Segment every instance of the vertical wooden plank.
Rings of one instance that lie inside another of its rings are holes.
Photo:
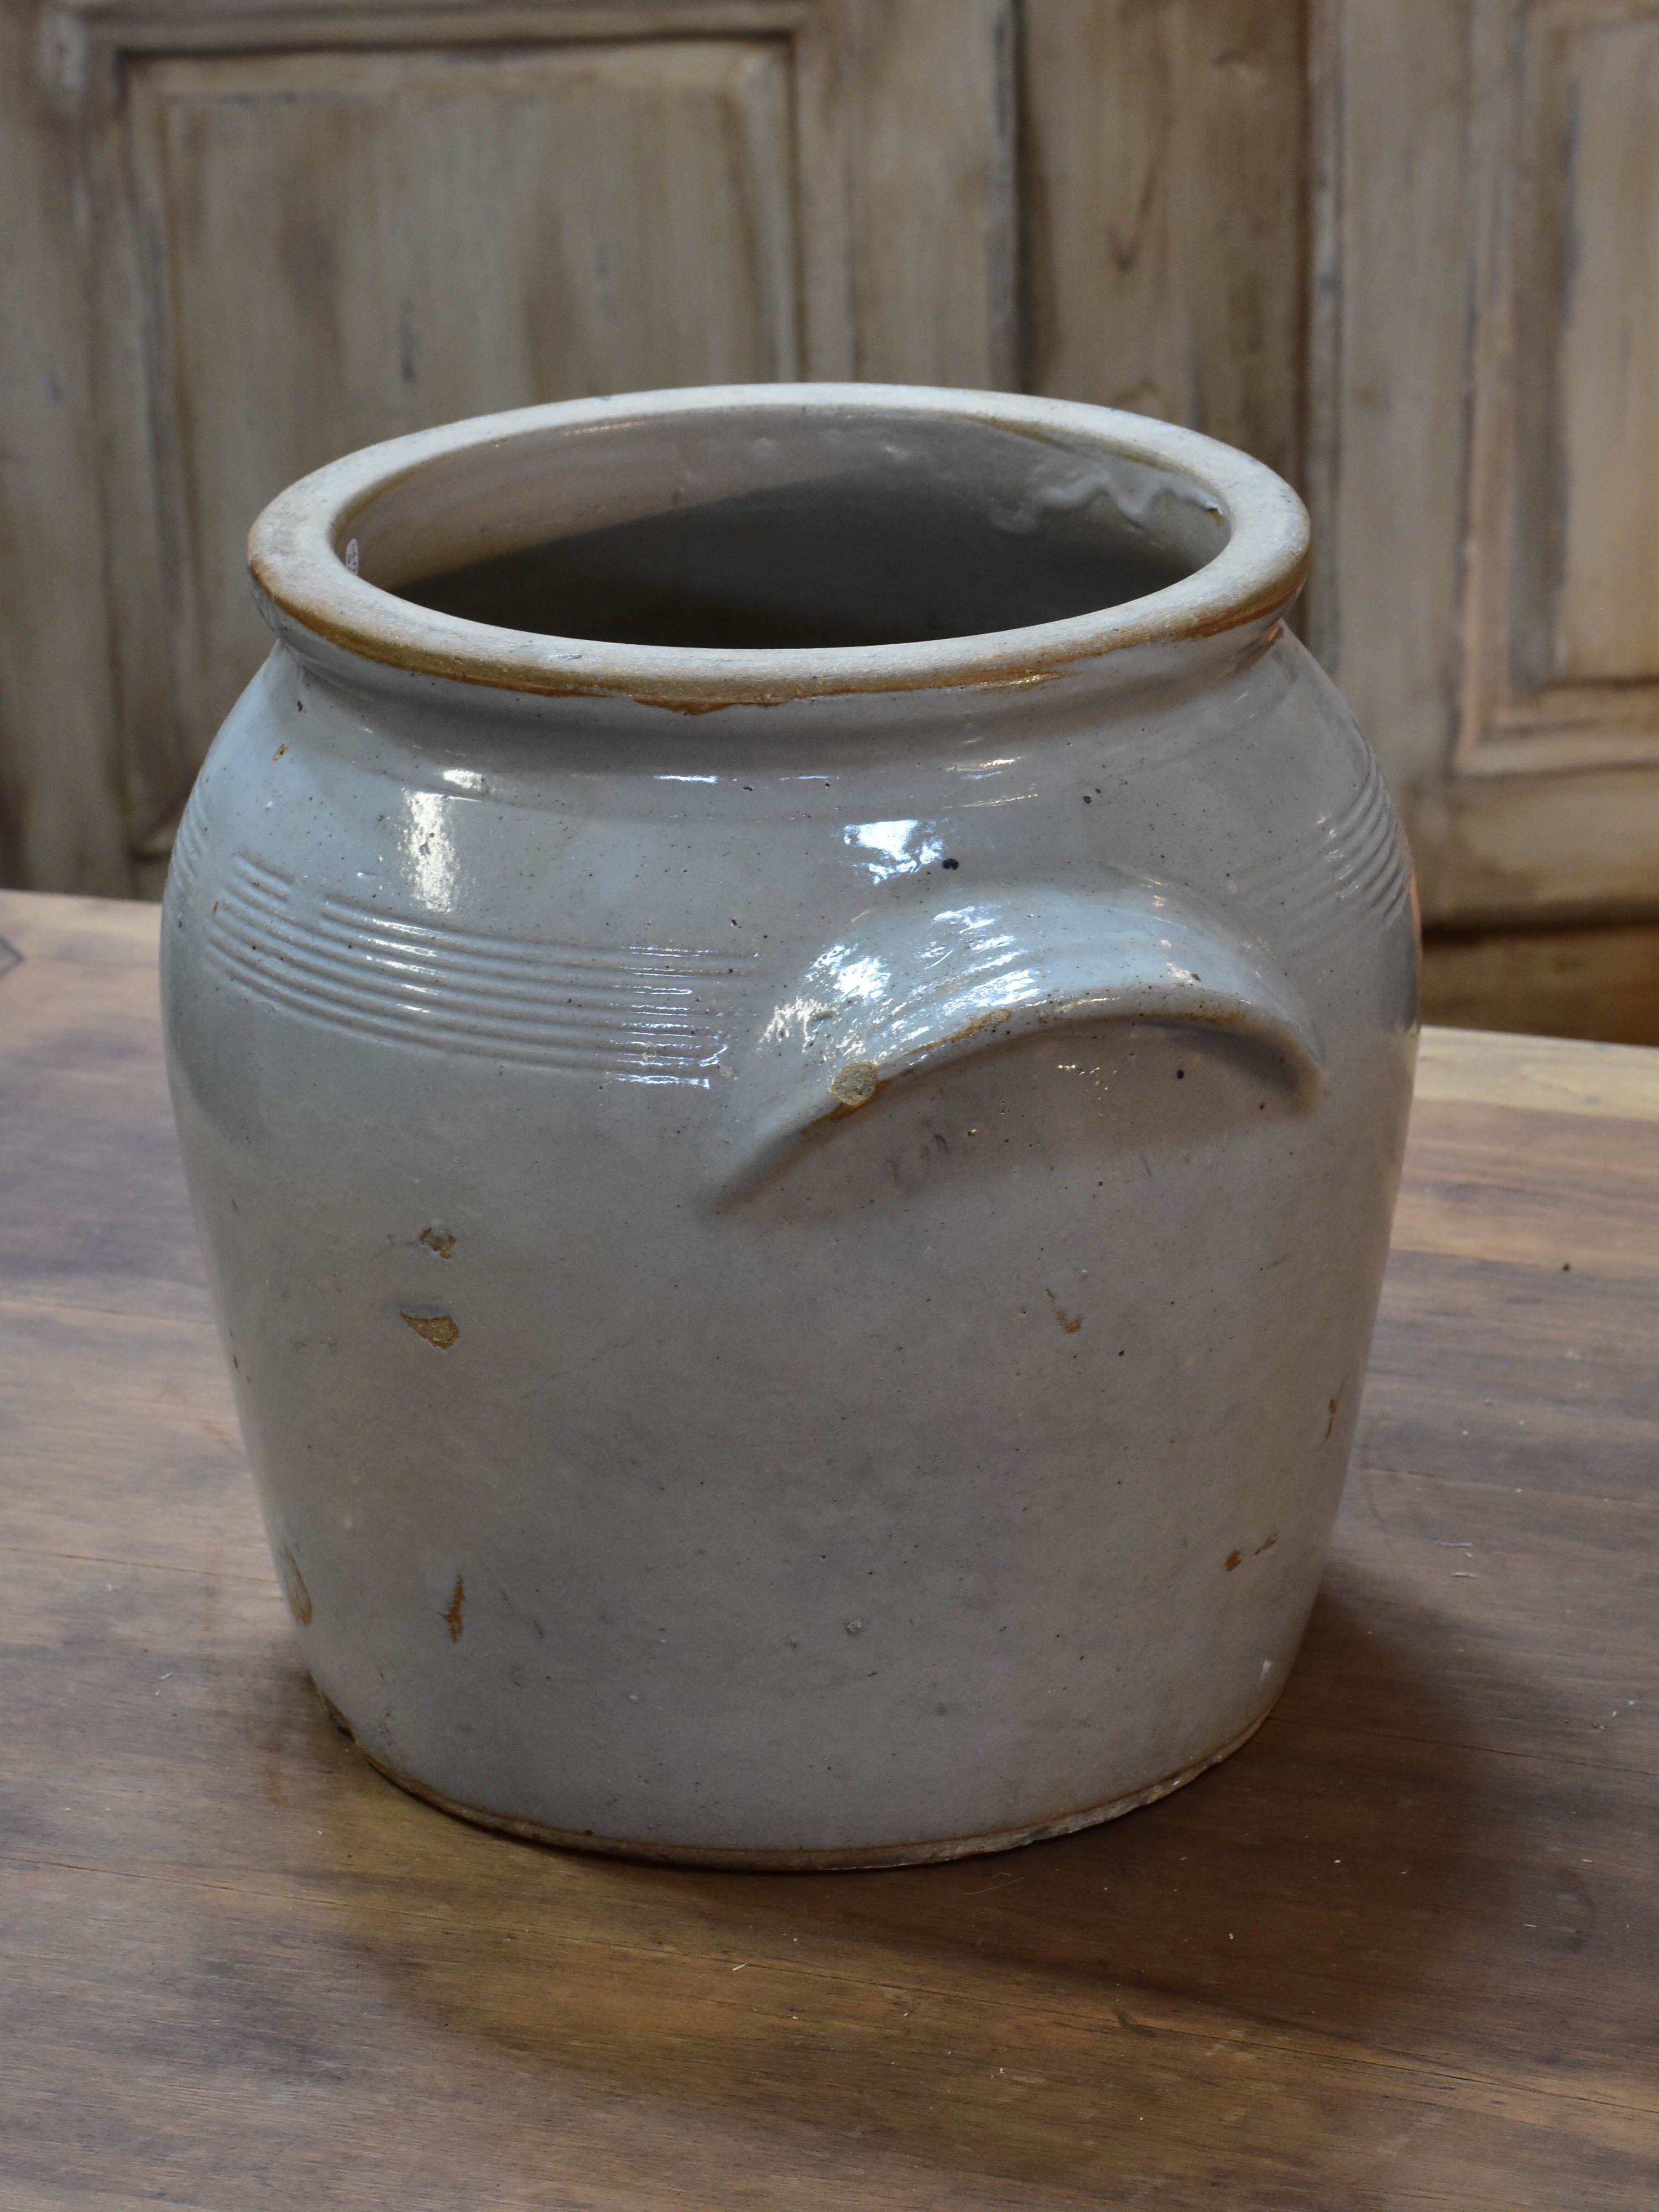
[[[841,0],[842,84],[853,115],[848,137],[852,281],[856,324],[856,375],[864,379],[984,388],[1005,388],[1017,379],[1017,230],[1012,0]]]
[[[1443,898],[1435,811],[1449,772],[1460,668],[1460,610],[1468,461],[1467,381],[1473,222],[1468,173],[1471,97],[1469,0],[1319,0],[1313,77],[1326,104],[1317,136],[1329,147],[1321,179],[1320,352],[1313,364],[1310,403],[1313,448],[1321,454],[1314,539],[1319,635],[1331,667],[1408,811],[1428,902]],[[1327,139],[1333,101],[1340,103],[1340,145]]]
[[[1558,368],[1563,555],[1555,625],[1556,673],[1570,680],[1628,678],[1659,675],[1659,594],[1653,569],[1659,543],[1659,11],[1644,8],[1628,21],[1586,25],[1576,40],[1565,194],[1569,247]]]
[[[799,216],[802,374],[814,380],[842,380],[854,376],[857,355],[852,268],[848,94],[844,77],[852,58],[837,6],[820,4],[811,9],[793,39],[793,118],[796,161],[794,185]]]
[[[1200,428],[1248,450],[1293,478],[1299,474],[1304,389],[1307,132],[1305,9],[1301,0],[1028,0],[1024,21],[1024,143],[1031,384],[1046,393],[1135,409]]]
[[[1308,0],[1308,273],[1301,489],[1314,523],[1308,579],[1297,612],[1299,629],[1310,648],[1327,669],[1336,666],[1340,635],[1333,549],[1326,544],[1326,527],[1336,516],[1340,459],[1340,411],[1336,404],[1342,362],[1344,271],[1342,252],[1345,80],[1340,38],[1342,0]]]
[[[0,877],[8,882],[123,894],[130,888],[126,824],[118,782],[104,561],[98,491],[99,419],[90,379],[89,261],[97,246],[73,121],[53,110],[30,9],[0,9]]]
[[[1659,514],[1659,332],[1652,307],[1659,275],[1659,143],[1651,125],[1659,88],[1659,9],[1650,0],[1586,9],[1565,0],[1483,0],[1474,160],[1483,209],[1481,274],[1473,365],[1474,492],[1470,528],[1469,651],[1461,744],[1464,768],[1517,767],[1548,745],[1550,767],[1570,769],[1602,759],[1659,761],[1659,611],[1648,576]]]
[[[1313,397],[1315,641],[1376,748],[1407,817],[1427,923],[1447,927],[1630,919],[1659,911],[1659,781],[1650,668],[1655,636],[1645,540],[1659,427],[1640,356],[1653,354],[1647,264],[1659,260],[1648,51],[1659,52],[1659,8],[1644,0],[1449,0],[1431,9],[1406,0],[1318,0],[1313,76],[1319,107]],[[1577,604],[1582,665],[1563,682],[1561,614]]]

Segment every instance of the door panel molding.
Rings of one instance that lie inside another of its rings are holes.
[[[1652,302],[1659,285],[1658,0],[1316,0],[1313,30],[1316,163],[1310,490],[1316,520],[1312,636],[1377,749],[1403,808],[1419,866],[1426,921],[1465,923],[1659,913],[1659,605],[1637,548],[1658,514],[1659,403]]]
[[[89,211],[88,259],[121,805],[138,872],[159,860],[210,733],[258,654],[233,547],[264,498],[335,452],[455,414],[653,382],[859,377],[999,387],[1015,380],[1018,346],[1013,0],[634,0],[618,5],[489,0],[465,8],[211,0],[62,0],[45,15],[38,50],[43,103],[72,143]],[[417,282],[422,243],[487,164],[489,102],[512,126],[497,132],[518,262],[486,231],[461,276],[496,286],[446,334],[435,298]],[[398,364],[399,315],[404,354],[445,363],[429,400]],[[367,208],[341,202],[337,169],[354,155],[365,162]],[[540,345],[510,344],[550,287],[563,307],[539,314]],[[232,204],[239,162],[260,176],[264,201]],[[288,392],[332,347],[306,410]],[[591,232],[586,264],[567,237],[560,261],[561,222]]]
[[[1475,150],[1482,206],[1473,350],[1470,564],[1465,605],[1467,659],[1457,757],[1462,773],[1535,773],[1547,769],[1659,763],[1659,605],[1648,579],[1659,526],[1659,171],[1653,120],[1659,101],[1659,6],[1648,0],[1481,0],[1475,15]]]

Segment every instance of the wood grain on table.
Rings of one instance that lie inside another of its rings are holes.
[[[118,2212],[158,2202],[221,2212],[314,2208],[1642,2208],[1659,2192],[1659,1053],[1459,1032],[1428,1032],[1398,1229],[1346,1499],[1322,1597],[1287,1693],[1252,1745],[1197,1784],[1115,1825],[1017,1854],[915,1871],[803,1877],[692,1873],[556,1854],[473,1831],[398,1793],[330,1726],[301,1668],[258,1526],[174,1150],[157,1038],[155,909],[0,893],[0,934],[22,957],[0,976],[0,2205],[14,2212]]]

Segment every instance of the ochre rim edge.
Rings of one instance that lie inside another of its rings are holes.
[[[1150,418],[1076,403],[915,386],[797,385],[698,388],[525,409],[419,433],[347,456],[288,488],[256,520],[248,538],[249,571],[280,635],[288,623],[356,659],[407,673],[538,697],[613,697],[692,714],[735,706],[774,707],[800,699],[920,691],[1005,689],[1053,681],[1084,663],[1133,647],[1201,641],[1273,621],[1305,584],[1310,560],[1307,514],[1293,489],[1267,466],[1207,437]],[[764,653],[627,646],[525,634],[440,615],[355,577],[334,552],[334,542],[369,503],[430,465],[520,434],[600,420],[789,404],[938,414],[1036,438],[1068,428],[1113,456],[1183,474],[1221,503],[1234,529],[1228,545],[1192,575],[1143,599],[1054,623],[900,647],[860,647]],[[580,648],[590,660],[581,666],[545,647]],[[1240,571],[1231,587],[1217,588],[1217,569]]]

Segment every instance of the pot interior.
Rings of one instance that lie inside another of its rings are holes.
[[[963,416],[921,417],[859,408],[785,410],[775,405],[653,416],[481,443],[405,478],[352,519],[363,576],[428,609],[514,631],[634,645],[767,651],[904,644],[1007,631],[1078,617],[1143,597],[1188,576],[1220,550],[1229,530],[1218,501],[1183,477],[1094,446],[1067,447]]]

